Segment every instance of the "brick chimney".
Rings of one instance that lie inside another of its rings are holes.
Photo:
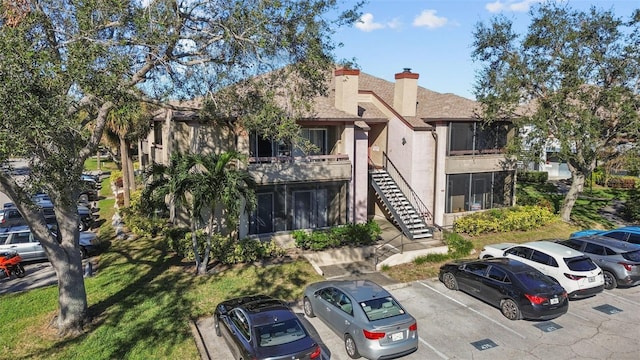
[[[358,115],[358,100],[359,78],[360,70],[354,69],[343,69],[335,69],[335,107],[350,114],[354,115]]]
[[[394,109],[402,116],[416,116],[417,100],[417,85],[419,74],[415,73],[412,73],[410,68],[404,68],[403,72],[395,74],[394,104],[393,105]]]

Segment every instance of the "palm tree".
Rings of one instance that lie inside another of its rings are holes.
[[[127,103],[110,112],[106,132],[117,136],[121,161],[121,166],[124,192],[123,197],[125,207],[129,207],[130,195],[131,190],[135,188],[135,180],[133,172],[133,163],[130,152],[131,144],[146,136],[150,130],[150,122],[151,118],[150,111],[145,103]]]
[[[250,211],[255,208],[256,200],[254,189],[255,183],[247,171],[239,168],[239,163],[246,160],[244,156],[234,151],[218,154],[186,154],[174,153],[171,157],[169,166],[155,165],[151,167],[148,173],[152,179],[145,189],[142,198],[147,204],[158,203],[161,198],[168,204],[171,222],[175,222],[175,208],[184,205],[188,207],[193,250],[195,258],[197,275],[205,274],[209,259],[213,233],[227,231],[229,236],[233,236],[237,226],[241,211],[245,208]],[[200,254],[197,236],[197,230],[201,229],[200,224],[206,222],[208,236],[203,254]]]
[[[212,236],[214,231],[223,232],[225,228],[231,237],[236,229],[240,215],[243,207],[250,211],[255,207],[256,199],[254,190],[255,182],[248,172],[237,167],[238,163],[246,160],[246,157],[234,151],[230,151],[219,154],[199,155],[194,155],[196,166],[192,169],[197,169],[198,175],[192,191],[194,213],[198,215],[208,214],[207,225],[208,235],[204,252],[201,263],[197,254],[196,256],[197,274],[205,274],[211,248]],[[195,254],[197,249],[197,240],[195,236],[192,238]],[[217,216],[218,212],[224,216]]]

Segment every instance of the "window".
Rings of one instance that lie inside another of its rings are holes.
[[[506,253],[509,254],[517,256],[525,259],[529,259],[531,254],[533,250],[529,248],[517,246],[507,250]]]
[[[14,233],[11,239],[10,243],[13,244],[29,243],[31,238],[29,232],[23,232],[19,233]]]
[[[256,336],[259,341],[259,347],[268,347],[290,343],[306,337],[307,334],[299,320],[295,319],[286,320],[256,327]]]
[[[578,256],[571,258],[565,258],[564,260],[570,270],[575,271],[588,271],[595,270],[597,267],[593,261],[589,258],[585,256]]]
[[[302,128],[301,131],[301,136],[309,141],[313,145],[317,148],[307,155],[327,155],[327,129],[321,128]]]
[[[375,298],[367,301],[360,302],[360,305],[364,311],[368,319],[372,321],[388,318],[395,316],[400,315],[405,313],[404,309],[391,297],[383,297],[379,298]]]
[[[466,211],[472,211],[510,206],[513,192],[513,183],[511,180],[513,177],[513,172],[487,172],[485,173],[475,173],[455,174],[447,175],[447,194],[446,213],[452,213]]]
[[[605,249],[603,246],[590,243],[587,243],[583,251],[583,252],[598,255],[605,255]]]
[[[326,289],[321,289],[319,292],[319,296],[326,301],[332,304],[336,304],[336,293],[335,289],[331,288],[324,288]]]
[[[552,257],[542,252],[534,250],[531,256],[531,260],[541,264],[548,265],[552,265],[554,261]]]
[[[294,221],[293,228],[296,229],[300,229],[319,228],[327,226],[327,212],[326,189],[318,189],[316,190],[294,191],[293,196]]]
[[[338,290],[336,290],[336,297],[337,301],[336,306],[344,312],[352,316],[353,314],[353,310],[352,303],[350,299],[347,295],[342,292]]]
[[[572,249],[580,251],[580,250],[582,246],[582,242],[578,240],[574,239],[571,239],[561,242],[562,245],[572,248]]]
[[[607,237],[611,238],[625,241],[627,233],[620,231],[613,231],[606,234],[603,234]]]
[[[474,274],[480,276],[485,276],[488,266],[487,264],[472,263],[474,264],[468,264],[465,268],[466,271]]]
[[[638,244],[640,244],[640,234],[630,233],[629,232],[629,237],[627,241],[631,243]]]
[[[250,327],[247,319],[245,315],[241,311],[234,309],[229,316],[231,320],[235,326],[239,331],[245,339],[250,340]]]
[[[154,139],[153,141],[155,145],[161,145],[163,144],[162,139],[162,123],[160,122],[154,122],[153,125],[153,129]]]
[[[256,194],[257,204],[256,210],[252,214],[250,220],[250,232],[254,234],[266,233],[270,233],[274,232],[274,193],[270,192],[268,193],[260,193]]]
[[[250,147],[250,154],[254,157],[282,157],[291,156],[291,144],[289,141],[277,140],[270,138],[266,138],[254,132],[249,135]]]
[[[449,141],[448,156],[479,154],[487,154],[499,152],[506,146],[509,128],[509,124],[505,122],[497,122],[486,125],[480,122],[451,122],[449,125]]]
[[[494,266],[492,266],[489,270],[488,277],[494,280],[501,282],[510,283],[510,281],[508,275],[503,270],[498,268]]]

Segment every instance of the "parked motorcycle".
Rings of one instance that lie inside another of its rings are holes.
[[[0,278],[10,278],[13,273],[17,278],[21,278],[25,276],[25,270],[22,264],[22,259],[20,255],[15,251],[10,250],[0,252]]]

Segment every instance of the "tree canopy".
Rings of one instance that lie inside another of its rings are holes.
[[[235,99],[246,97],[246,92],[216,96],[223,87],[253,78],[252,87],[285,90],[292,104],[304,104],[303,99],[323,91],[325,72],[336,62],[332,55],[335,45],[330,37],[339,27],[352,24],[358,17],[359,4],[346,6],[339,0],[153,0],[149,1],[127,0],[20,0],[3,2],[0,6],[0,72],[3,82],[0,92],[0,163],[8,164],[11,157],[26,157],[31,169],[30,174],[19,182],[7,172],[0,172],[0,191],[10,196],[41,241],[58,276],[60,312],[56,323],[61,333],[81,331],[89,316],[78,244],[76,200],[80,191],[80,175],[87,157],[95,153],[112,110],[121,108],[135,101],[176,109],[200,110],[199,102],[178,102],[168,100],[207,98],[219,114],[230,114],[229,106],[238,104]],[[54,202],[61,242],[51,236],[44,221],[30,201],[31,194],[45,190]],[[276,76],[257,76],[286,65],[288,70]],[[294,74],[298,80],[292,90],[284,78]],[[287,108],[285,114],[295,114],[294,109]]]
[[[478,23],[474,32],[473,58],[482,65],[475,86],[475,94],[482,107],[481,117],[486,121],[510,119],[521,130],[511,147],[520,159],[527,159],[526,153],[538,157],[549,146],[558,147],[558,158],[566,162],[572,175],[571,185],[559,212],[564,221],[568,221],[578,195],[582,190],[585,179],[595,168],[599,157],[606,156],[615,157],[633,147],[621,145],[637,143],[640,126],[639,112],[640,108],[639,86],[640,80],[640,11],[636,10],[628,19],[617,18],[611,10],[603,10],[593,7],[586,11],[577,11],[562,3],[545,2],[530,11],[531,22],[526,33],[519,36],[513,29],[513,23],[503,16],[496,17],[487,24]]]

